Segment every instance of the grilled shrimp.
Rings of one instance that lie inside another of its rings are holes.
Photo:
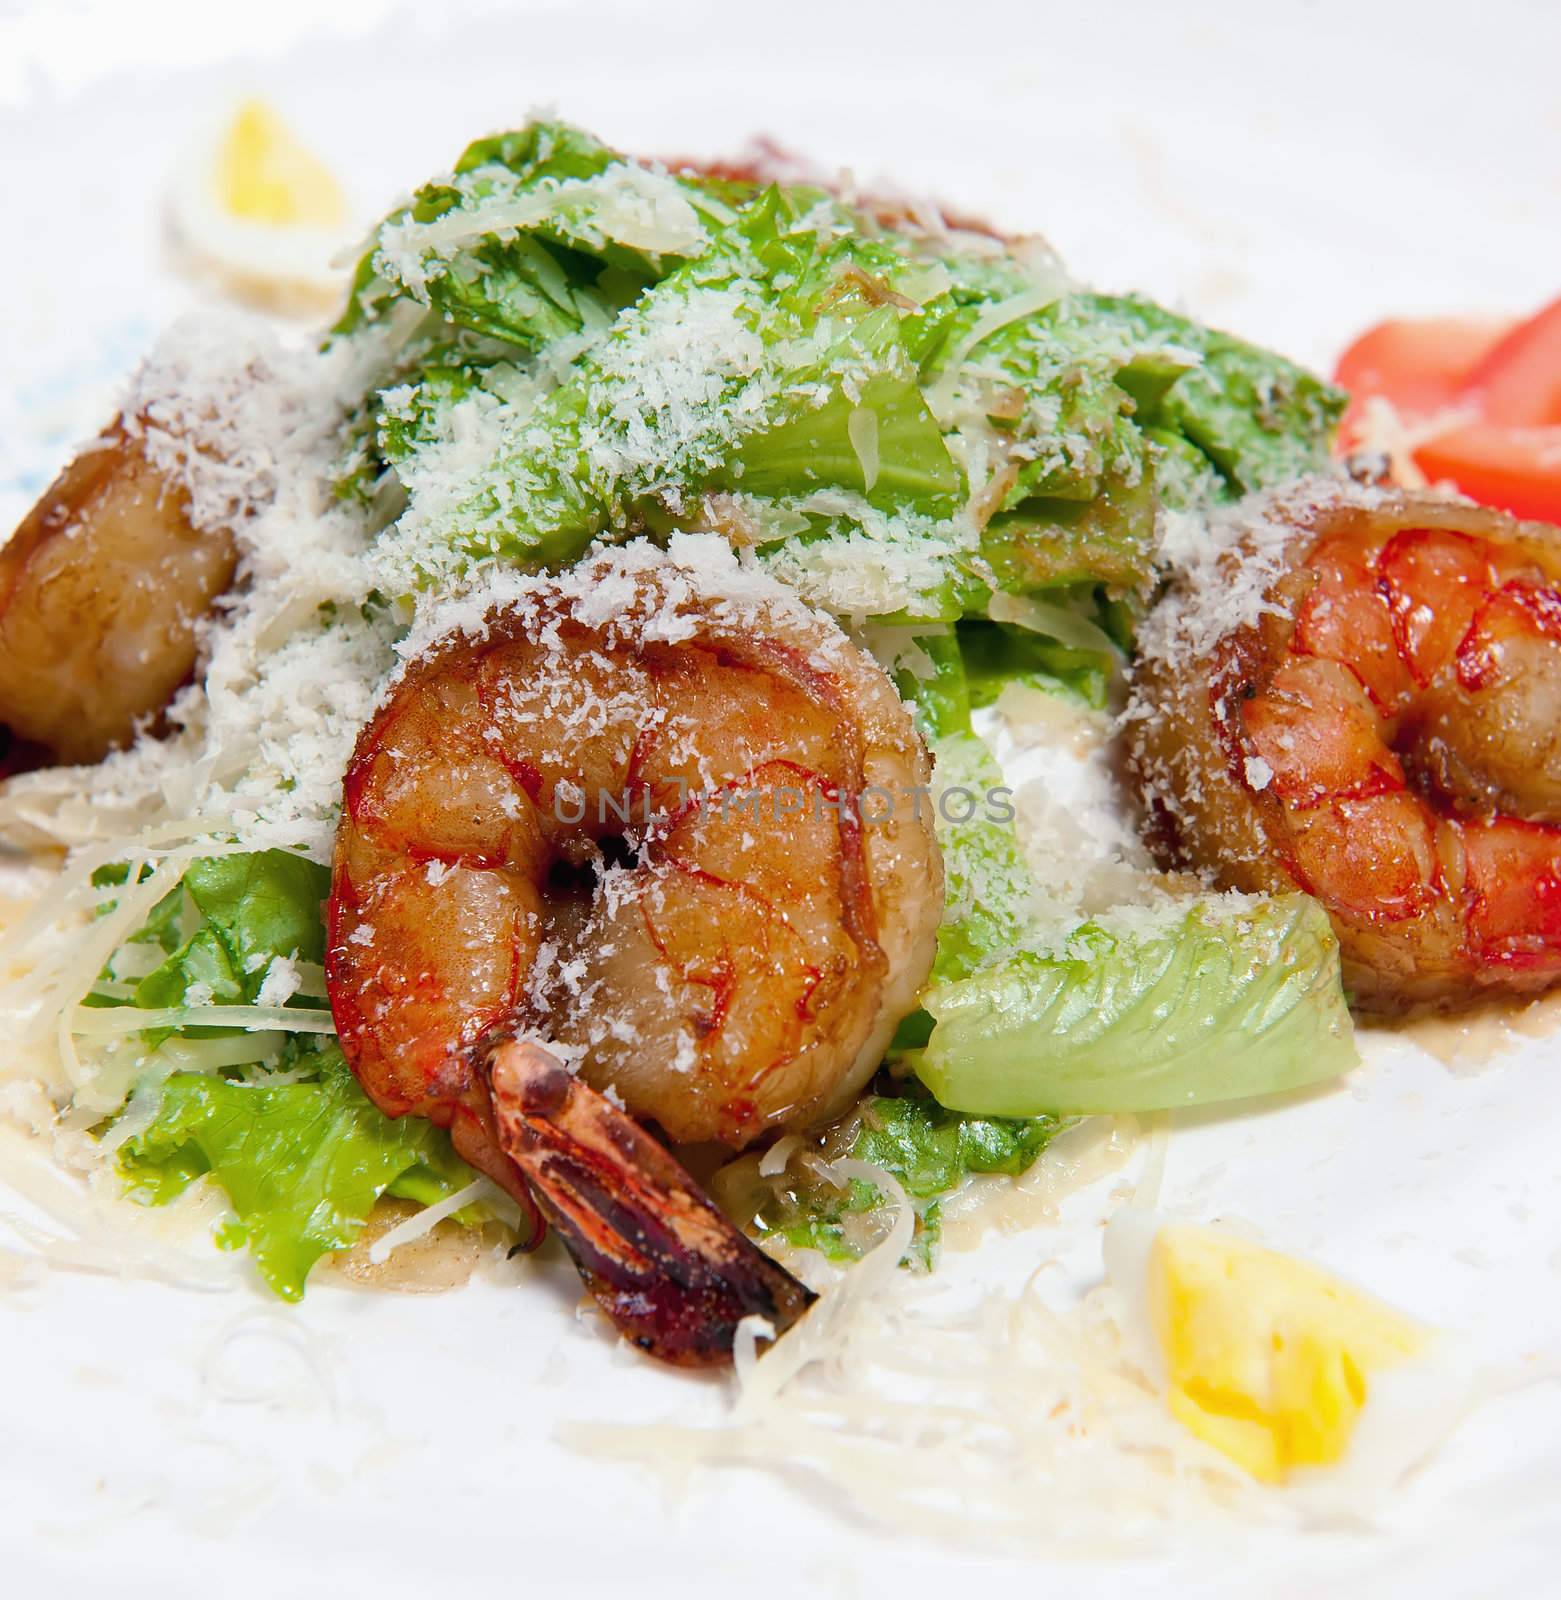
[[[122,423],[118,423],[66,467],[0,551],[0,725],[57,763],[93,762],[131,741],[140,722],[161,710],[193,670],[197,654],[197,623],[232,580],[238,557],[231,531],[198,532],[190,523],[187,492],[166,482]]]
[[[1127,724],[1129,760],[1150,806],[1151,842],[1165,864],[1206,869],[1222,885],[1250,891],[1305,888],[1326,906],[1340,940],[1346,986],[1358,1008],[1386,1012],[1462,1004],[1484,995],[1530,993],[1561,981],[1561,531],[1443,498],[1331,490],[1311,504],[1276,502],[1237,546],[1172,595],[1150,621]]]
[[[681,1333],[648,1331],[622,1310],[635,1296],[611,1285],[642,1247],[623,1242],[628,1194],[641,1192],[647,1138],[615,1106],[682,1143],[719,1141],[733,1147],[838,1114],[871,1074],[929,970],[942,903],[941,863],[924,795],[929,759],[887,677],[836,629],[770,580],[744,572],[720,541],[689,538],[670,557],[641,544],[595,558],[561,577],[520,580],[478,620],[439,639],[411,664],[360,737],[347,774],[329,910],[328,986],[344,1052],[371,1097],[390,1115],[421,1114],[449,1127],[463,1156],[554,1221],[607,1310],[642,1344],[668,1359],[716,1359],[729,1351],[735,1318],[705,1336],[696,1356]],[[589,1153],[558,1123],[546,1162],[555,1178],[573,1162],[592,1173],[564,1195],[538,1174],[540,1123],[518,1117],[522,1097],[494,1044],[543,1033],[579,1074],[531,1096],[535,1104],[563,1100],[600,1133]],[[687,1282],[724,1277],[707,1244],[753,1250],[709,1213],[679,1239],[703,1263]],[[682,1200],[667,1215],[696,1216]]]

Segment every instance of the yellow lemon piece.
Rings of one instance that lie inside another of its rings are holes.
[[[332,174],[293,134],[265,102],[253,98],[240,105],[224,135],[217,155],[216,184],[220,205],[230,215],[241,220],[278,227],[336,227],[345,221],[347,208],[342,191]]]
[[[1169,1407],[1182,1424],[1263,1482],[1281,1483],[1293,1468],[1331,1464],[1342,1458],[1368,1396],[1370,1375],[1413,1358],[1426,1344],[1429,1332],[1391,1308],[1309,1264],[1213,1229],[1173,1224],[1158,1231],[1150,1253],[1148,1293],[1152,1325],[1166,1362]]]

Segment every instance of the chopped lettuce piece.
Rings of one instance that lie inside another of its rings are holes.
[[[898,681],[902,694],[911,701],[934,762],[934,785],[937,795],[934,823],[943,857],[945,902],[931,977],[933,983],[961,978],[1023,946],[1034,923],[1035,886],[1017,835],[1011,794],[997,760],[972,726],[970,684],[963,656],[963,628],[920,637],[921,673],[902,672]],[[913,1052],[926,1044],[934,1022],[920,1006],[901,1020],[891,1045],[891,1055]]]
[[[339,486],[393,526],[377,554],[385,587],[398,595],[491,560],[530,568],[568,563],[592,540],[710,526],[757,545],[776,574],[837,615],[913,622],[983,616],[994,587],[1018,595],[1103,586],[1120,599],[1153,583],[1158,507],[1219,499],[1323,464],[1341,396],[1291,363],[1138,299],[1082,294],[1034,256],[950,246],[886,224],[816,190],[679,174],[627,160],[578,129],[543,121],[471,146],[455,169],[380,226],[338,334],[401,310],[405,343],[349,423]],[[713,501],[745,500],[740,518]]]
[[[263,1279],[286,1301],[300,1299],[309,1270],[322,1254],[348,1247],[358,1236],[377,1197],[389,1191],[426,1203],[458,1191],[475,1176],[453,1152],[446,1133],[418,1117],[390,1120],[367,1099],[333,1043],[296,1057],[292,1067],[316,1071],[312,1080],[271,1085],[192,1073],[176,1074],[167,1081],[157,1115],[149,1127],[122,1147],[119,1163],[134,1197],[150,1205],[167,1203],[205,1174],[226,1192],[236,1220],[224,1230],[223,1243],[247,1242]]]
[[[1334,1078],[1357,1062],[1340,976],[1337,941],[1323,909],[1305,894],[1269,898],[1203,897],[1173,916],[1144,913],[1141,928],[1088,923],[1055,955],[1021,951],[963,978],[936,983],[922,1001],[935,1023],[925,1048],[912,1058],[915,1071],[941,1103],[974,1114],[990,1116],[1152,1111],[1276,1093]]]
[[[952,514],[965,487],[923,397],[901,331],[901,320],[920,313],[881,303],[873,272],[898,260],[873,242],[802,224],[779,191],[771,189],[715,233],[709,252],[671,272],[620,315],[607,335],[580,354],[563,383],[521,416],[495,418],[492,453],[471,475],[468,493],[402,530],[416,536],[410,559],[430,577],[455,553],[457,562],[496,556],[513,565],[555,564],[575,558],[597,534],[698,523],[704,495],[736,493],[770,498],[830,488],[861,496],[867,505]]]
[[[321,907],[330,887],[327,869],[292,852],[274,849],[195,860],[186,871],[182,885],[201,920],[201,926],[137,985],[135,1004],[149,1008],[184,1005],[192,988],[207,1001],[216,1004],[248,1004],[256,1000],[274,957],[322,963],[325,950]]]
[[[562,123],[542,121],[470,145],[449,178],[427,185],[381,223],[358,267],[346,308],[331,334],[342,338],[383,320],[399,305],[413,326],[389,372],[381,372],[348,424],[336,484],[338,495],[373,503],[388,465],[406,461],[416,444],[440,433],[444,413],[480,386],[493,366],[523,367],[543,352],[567,345],[573,354],[606,332],[620,312],[683,258],[674,250],[648,248],[646,240],[678,237],[690,252],[705,247],[707,220],[730,218],[730,211],[697,181],[674,178],[624,159],[589,134]]]
[[[968,672],[963,652],[963,636],[950,627],[943,627],[916,637],[916,666],[899,671],[895,681],[903,699],[911,706],[918,728],[929,742],[942,736],[972,733],[972,699]]]
[[[723,485],[759,495],[783,495],[814,486],[836,487],[863,494],[869,499],[951,511],[962,481],[919,388],[892,308],[882,307],[867,313],[838,339],[827,344],[810,367],[789,372],[785,402],[774,418],[737,451]],[[841,361],[871,362],[876,371],[849,388],[830,378]]]
[[[1132,417],[1137,403],[1117,379],[1130,354],[1116,337],[1106,347],[1060,310],[1069,300],[1047,297],[1022,281],[992,283],[989,266],[973,284],[957,259],[950,262],[963,306],[950,318],[950,330],[933,359],[931,395],[940,418],[962,438],[965,454],[989,464],[982,551],[1002,587],[1019,593],[1092,579],[1127,587],[1144,582],[1152,571],[1155,535],[1154,459]],[[995,302],[970,296],[1010,290]]]
[[[930,1268],[939,1242],[938,1198],[956,1190],[971,1174],[1021,1175],[1033,1165],[1065,1123],[1054,1117],[1010,1119],[975,1117],[948,1110],[913,1083],[901,1095],[872,1095],[862,1101],[848,1155],[880,1167],[897,1179],[916,1207],[918,1228],[910,1259]],[[757,1232],[780,1236],[795,1247],[817,1249],[833,1260],[855,1259],[870,1242],[873,1216],[885,1198],[873,1184],[854,1178],[841,1187],[806,1171],[787,1174],[752,1219]]]
[[[893,1048],[942,1103],[966,1113],[1001,1116],[1150,1110],[1272,1092],[1335,1076],[1356,1059],[1340,977],[1337,943],[1322,908],[1303,894],[1250,901],[1209,896],[1152,913],[1127,909],[1076,930],[1062,953],[1050,952],[1037,918],[1034,881],[1010,816],[983,803],[961,821],[939,808],[938,831],[945,864],[946,904],[928,991],[897,1032]],[[922,675],[901,674],[901,689],[913,700],[935,758],[938,786],[984,797],[1006,792],[995,760],[971,727],[970,707],[1025,649],[1027,636],[986,625],[964,624],[921,639]]]
[[[1347,400],[1343,392],[1281,356],[1195,322],[1137,296],[1074,295],[1059,307],[1059,318],[1096,339],[1118,338],[1135,354],[1117,380],[1134,394],[1139,422],[1177,435],[1208,459],[1225,480],[1230,498],[1316,470],[1327,460],[1328,447]]]
[[[698,191],[629,163],[589,134],[565,124],[542,121],[468,146],[450,178],[428,184],[382,223],[357,269],[347,307],[333,332],[339,336],[383,317],[398,299],[430,307],[447,323],[533,350],[596,321],[601,323],[679,258],[675,252],[640,249],[634,238],[657,233],[657,210],[675,212],[674,232],[694,251],[703,246],[705,232],[692,203]]]
[[[147,1204],[164,1204],[206,1174],[226,1192],[235,1213],[220,1241],[229,1246],[247,1241],[264,1278],[284,1299],[298,1299],[310,1266],[322,1254],[351,1244],[378,1195],[389,1192],[426,1205],[463,1187],[474,1175],[454,1154],[447,1133],[418,1118],[392,1121],[367,1099],[334,1043],[294,1034],[272,1067],[257,1064],[266,1044],[256,1035],[256,1064],[224,1073],[176,1072],[157,1088],[160,1096],[151,1125],[122,1146],[119,1163],[134,1195]],[[159,947],[166,958],[137,984],[127,1003],[120,989],[98,1003],[194,1007],[210,1024],[147,1031],[145,1043],[151,1050],[176,1033],[187,1040],[243,1034],[222,1026],[225,1007],[254,1003],[276,958],[319,964],[325,955],[322,904],[330,884],[327,869],[289,851],[269,850],[197,859],[189,864],[181,887],[158,903],[147,924],[126,942]]]
[[[1022,593],[1090,580],[1130,589],[1153,576],[1157,503],[1184,505],[1225,498],[1322,467],[1345,398],[1340,392],[1279,356],[1188,320],[1142,299],[1068,292],[1037,306],[1007,274],[972,274],[953,258],[956,306],[928,363],[940,416],[965,436],[967,448],[1005,463],[992,479],[1002,493],[982,534],[982,551],[1004,589]]]
[[[964,635],[962,630],[924,636],[918,643],[924,658],[924,675],[901,674],[899,687],[914,703],[934,761],[935,787],[941,797],[958,791],[960,804],[938,805],[935,822],[944,865],[945,907],[932,974],[933,983],[961,978],[1021,946],[1034,921],[1034,884],[1015,829],[1011,795],[996,759],[972,727],[970,683],[963,654]],[[924,1013],[913,1013],[896,1035],[896,1049],[910,1048],[930,1027]]]
[[[1015,625],[976,621],[960,622],[957,635],[968,683],[969,698],[973,709],[994,704],[1005,686],[1011,683],[1070,695],[1093,709],[1104,709],[1115,664],[1104,652],[1077,649]]]
[[[1100,482],[1097,491],[1084,497],[1031,496],[994,515],[983,530],[980,549],[1000,588],[1012,593],[1028,593],[1084,583],[1106,583],[1125,590],[1146,583],[1154,571],[1157,488],[1155,473],[1158,457],[1145,446],[1136,478],[1122,471]]]
[[[943,856],[945,879],[945,908],[932,975],[934,983],[962,978],[1021,945],[1033,922],[1034,883],[1015,830],[1011,794],[998,764],[981,738],[973,732],[950,732],[931,740],[937,789],[942,796],[959,790],[959,803],[939,806],[936,829]]]
[[[913,1088],[896,1097],[874,1096],[864,1104],[860,1131],[852,1149],[852,1156],[888,1170],[912,1198],[923,1199],[949,1193],[971,1172],[1017,1176],[1027,1171],[1065,1124],[1049,1115],[1020,1119],[988,1118],[952,1111]]]
[[[1336,1076],[1356,1060],[1334,936],[1323,909],[1303,894],[1260,899],[1205,897],[1152,913],[1128,908],[1077,929],[1063,951],[1053,951],[1037,919],[1034,882],[1011,819],[981,806],[965,821],[937,820],[946,874],[946,906],[929,988],[895,1035],[893,1050],[944,1105],[972,1115],[1008,1117],[1159,1109],[1269,1093]],[[1024,647],[1025,636],[973,623],[920,639],[922,674],[902,673],[901,689],[912,700],[934,753],[938,784],[987,795],[1003,781],[995,761],[971,727],[970,709]]]
[[[992,591],[979,562],[979,540],[964,518],[930,515],[907,508],[887,513],[847,490],[824,489],[802,496],[779,497],[768,504],[797,523],[759,551],[759,558],[774,575],[814,605],[842,617],[872,617],[884,624],[948,622],[983,609]],[[765,502],[750,501],[746,505],[751,517]]]

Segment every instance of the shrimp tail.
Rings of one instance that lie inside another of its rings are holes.
[[[506,1039],[488,1048],[487,1063],[500,1145],[526,1178],[542,1212],[564,1243],[594,1297],[627,1340],[660,1360],[679,1366],[715,1366],[730,1362],[737,1325],[750,1314],[768,1319],[777,1337],[795,1323],[817,1297],[725,1220],[671,1155],[622,1111],[567,1070],[557,1058],[531,1042]]]
[[[467,1164],[493,1181],[515,1201],[520,1209],[525,1232],[511,1251],[528,1254],[539,1248],[548,1234],[548,1224],[529,1185],[500,1146],[490,1096],[485,1086],[475,1083],[471,1090],[457,1106],[450,1125],[452,1143],[456,1152]]]

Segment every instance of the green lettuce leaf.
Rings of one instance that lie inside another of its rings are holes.
[[[1030,495],[994,515],[981,534],[981,553],[1003,591],[1024,594],[1083,584],[1103,583],[1127,590],[1146,583],[1154,573],[1158,458],[1135,432],[1120,458],[1121,470],[1094,480],[1093,492],[1075,497]]]
[[[274,957],[295,958],[318,965],[324,958],[324,931],[321,907],[330,886],[327,869],[291,852],[275,849],[195,860],[186,871],[182,887],[201,922],[197,929],[137,985],[134,1004],[146,1008],[184,1005],[192,991],[217,1005],[254,1003]]]
[[[836,613],[908,622],[984,617],[994,587],[1019,595],[1096,589],[1112,605],[1153,586],[1158,509],[1221,499],[1322,465],[1342,396],[1284,359],[1135,298],[1073,293],[1030,258],[935,244],[811,189],[667,174],[627,161],[580,129],[541,121],[471,146],[454,170],[385,221],[362,265],[339,335],[400,309],[413,323],[400,355],[349,421],[337,488],[393,525],[379,552],[392,593],[436,584],[488,559],[528,568],[569,563],[595,539],[739,525],[777,576]],[[713,499],[745,498],[735,523]],[[1094,669],[1073,662],[1052,674],[1068,681]]]
[[[946,315],[925,367],[946,418],[969,431],[971,414],[987,411],[984,444],[997,439],[1014,469],[1005,494],[982,532],[982,553],[1004,589],[1021,594],[1092,580],[1127,590],[1153,578],[1156,507],[1222,500],[1323,467],[1344,400],[1341,392],[1283,358],[1138,298],[1068,293],[1002,321],[1004,305],[1024,306],[1027,286],[1013,267],[945,257],[955,281]]]
[[[145,1131],[125,1143],[118,1158],[132,1196],[147,1204],[167,1204],[200,1176],[209,1175],[227,1194],[237,1223],[222,1232],[225,1245],[246,1242],[264,1279],[283,1300],[299,1300],[310,1269],[322,1254],[348,1247],[358,1236],[376,1199],[389,1191],[426,1203],[457,1191],[475,1176],[452,1151],[447,1134],[421,1118],[389,1119],[367,1099],[333,1043],[294,1059],[293,1069],[312,1066],[317,1075],[310,1081],[269,1085],[187,1072],[168,1079],[156,1118]]]
[[[857,1130],[845,1153],[881,1168],[897,1179],[917,1209],[917,1231],[909,1259],[925,1267],[932,1266],[939,1241],[938,1198],[954,1191],[972,1174],[1021,1175],[1032,1166],[1066,1123],[1054,1117],[1015,1119],[975,1117],[947,1110],[912,1082],[898,1096],[872,1095],[860,1102]],[[855,1259],[872,1240],[872,1215],[880,1209],[885,1198],[874,1185],[856,1178],[839,1187],[814,1174],[788,1172],[751,1219],[757,1233],[781,1236],[794,1247],[818,1249],[832,1260]]]
[[[935,983],[964,977],[1022,944],[1033,923],[1034,882],[1015,829],[1011,789],[1006,786],[1002,771],[983,740],[972,732],[952,732],[937,736],[929,743],[935,762],[936,787],[941,794],[960,791],[959,803],[940,806],[936,826],[945,872],[945,907],[932,974]]]
[[[1060,1119],[1046,1115],[1023,1119],[989,1118],[952,1111],[912,1086],[898,1097],[873,1096],[863,1105],[860,1131],[850,1154],[890,1172],[912,1198],[925,1199],[949,1193],[972,1173],[1020,1175],[1029,1169],[1064,1125]]]
[[[1134,395],[1138,423],[1178,436],[1214,465],[1230,498],[1313,471],[1326,464],[1330,442],[1347,400],[1342,391],[1281,356],[1195,322],[1137,296],[1074,295],[1058,306],[1057,322],[1103,342],[1116,337],[1134,354],[1118,375],[1118,383]]]
[[[954,513],[965,486],[920,391],[901,323],[921,317],[920,307],[879,303],[893,286],[877,274],[902,270],[906,262],[874,240],[833,234],[826,216],[807,223],[780,189],[769,189],[713,233],[709,250],[670,272],[619,314],[608,333],[577,356],[565,380],[528,410],[499,418],[489,460],[472,473],[470,490],[428,518],[405,519],[391,537],[406,539],[409,565],[423,583],[456,565],[494,557],[514,566],[556,565],[575,559],[594,537],[698,524],[704,495],[736,492],[769,498],[835,489],[844,504],[854,495],[870,510],[945,517]]]
[[[994,705],[1004,687],[1011,683],[1069,695],[1094,709],[1104,709],[1116,663],[1104,653],[1069,647],[1026,628],[982,621],[960,622],[957,637],[968,683],[969,700],[974,709]]]
[[[235,1219],[220,1236],[228,1246],[247,1241],[263,1278],[285,1299],[298,1299],[313,1261],[354,1241],[378,1195],[388,1192],[426,1205],[463,1187],[474,1175],[454,1154],[447,1133],[418,1118],[390,1120],[366,1098],[334,1043],[294,1034],[273,1068],[257,1064],[225,1074],[175,1073],[159,1086],[160,1097],[152,1124],[123,1145],[118,1161],[133,1194],[147,1204],[164,1204],[206,1174],[227,1193]],[[182,886],[161,901],[128,945],[150,944],[166,953],[163,961],[136,985],[128,1001],[119,987],[99,998],[98,1004],[198,1007],[209,1024],[148,1031],[142,1037],[151,1052],[175,1033],[188,1040],[243,1034],[222,1024],[225,1008],[255,1002],[272,961],[279,956],[319,965],[324,955],[323,901],[330,885],[327,869],[289,851],[271,850],[198,859],[188,865]]]
[[[1205,897],[1153,915],[1128,908],[1077,929],[1060,953],[1037,917],[1035,886],[1011,817],[984,804],[954,822],[940,807],[937,826],[945,863],[946,901],[929,988],[897,1031],[892,1049],[943,1105],[971,1115],[1006,1117],[1154,1110],[1276,1092],[1337,1075],[1355,1063],[1353,1039],[1341,983],[1337,943],[1323,909],[1303,894],[1251,900]],[[935,758],[938,785],[985,796],[1004,792],[998,764],[971,727],[971,705],[1001,682],[1027,678],[1028,636],[986,625],[965,624],[920,638],[921,672],[901,674],[900,689],[912,701]]]
[[[939,805],[934,821],[944,863],[945,905],[932,974],[933,983],[961,978],[1022,946],[1034,923],[1034,884],[1016,832],[1010,791],[995,757],[973,728],[971,686],[964,653],[964,628],[924,636],[917,641],[924,658],[922,676],[904,672],[898,680],[901,691],[913,704],[934,760],[935,787],[941,796],[955,790],[965,797],[960,804]],[[896,1035],[895,1048],[901,1050],[924,1041],[932,1023],[923,1011],[909,1017]]]
[[[719,475],[707,487],[741,487],[745,493],[783,496],[811,486],[832,486],[863,494],[871,502],[899,503],[951,512],[963,482],[916,382],[916,372],[901,341],[896,313],[885,306],[867,314],[823,350],[809,368],[791,371],[786,401],[764,428],[747,439],[733,457],[733,471]],[[841,361],[866,361],[875,369],[866,380],[847,389],[833,375]],[[853,419],[865,419],[871,438],[872,482],[867,480],[860,451],[852,436]]]
[[[924,1049],[911,1058],[916,1072],[941,1103],[974,1114],[990,1116],[1153,1111],[1275,1093],[1330,1079],[1352,1067],[1357,1059],[1340,977],[1337,942],[1322,907],[1305,895],[1291,894],[1268,898],[1206,897],[1171,920],[1146,918],[1139,930],[1086,923],[1059,954],[1020,952],[963,978],[937,983],[922,999],[935,1024]]]
[[[602,193],[590,187],[623,158],[588,133],[563,123],[539,121],[468,146],[449,178],[423,186],[408,204],[386,216],[357,268],[347,306],[332,333],[338,337],[383,317],[397,300],[411,300],[435,310],[447,323],[533,350],[592,321],[609,321],[613,309],[662,272],[664,262],[619,240],[603,218]],[[471,218],[471,233],[447,253],[414,249],[411,261],[404,240],[428,224],[458,225],[464,215]],[[502,208],[523,209],[529,200],[532,221],[504,226]]]

